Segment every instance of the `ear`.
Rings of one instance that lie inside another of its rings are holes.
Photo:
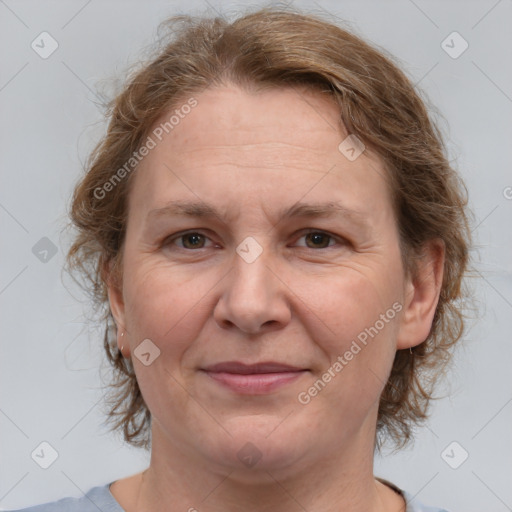
[[[443,278],[445,254],[445,247],[442,240],[437,239],[427,242],[420,258],[417,262],[415,275],[407,277],[405,288],[404,306],[397,338],[397,350],[410,348],[421,344],[429,335],[439,299]]]
[[[126,337],[122,337],[125,333],[125,308],[122,290],[122,283],[118,273],[114,267],[112,259],[111,261],[103,265],[102,270],[103,278],[106,284],[110,308],[117,326],[117,343],[120,350],[123,345],[127,345],[123,350],[123,355],[128,353],[129,349]]]

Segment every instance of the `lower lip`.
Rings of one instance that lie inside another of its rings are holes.
[[[236,374],[221,372],[204,372],[212,379],[221,384],[240,394],[255,395],[268,393],[280,388],[294,381],[304,374],[304,371],[258,374]]]

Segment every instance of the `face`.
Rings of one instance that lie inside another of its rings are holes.
[[[401,326],[406,285],[400,255],[398,233],[382,164],[366,150],[352,162],[337,148],[347,135],[340,129],[335,105],[317,93],[284,89],[256,93],[225,85],[194,96],[198,103],[145,157],[133,177],[124,250],[122,291],[109,290],[113,314],[125,330],[139,385],[153,419],[153,444],[157,438],[163,450],[175,449],[204,464],[243,469],[249,458],[258,459],[259,469],[298,468],[349,450],[372,450],[379,397],[391,367]],[[145,365],[136,355],[145,352]]]

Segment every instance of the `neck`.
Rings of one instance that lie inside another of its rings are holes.
[[[208,512],[230,512],[246,508],[254,512],[311,510],[364,512],[405,511],[404,499],[386,486],[375,480],[373,474],[373,452],[364,451],[364,447],[372,446],[364,432],[360,432],[357,438],[340,446],[332,447],[327,457],[319,457],[315,465],[309,460],[296,461],[288,467],[256,470],[256,466],[251,469],[229,468],[207,463],[204,459],[198,460],[175,445],[162,433],[157,424],[153,422],[151,464],[143,473],[139,481],[135,510],[156,511],[167,509]]]

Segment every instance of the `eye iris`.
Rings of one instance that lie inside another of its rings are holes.
[[[327,247],[329,242],[329,236],[325,234],[321,233],[310,233],[306,235],[306,240],[310,240],[313,241],[313,244],[321,244],[321,248]],[[315,248],[318,248],[318,245],[315,245]],[[322,243],[322,239],[324,242],[326,243]]]
[[[204,241],[203,236],[197,233],[191,233],[189,234],[183,235],[182,240],[183,238],[184,245],[185,247],[190,248],[195,248],[199,247],[201,248],[204,243]],[[189,246],[187,242],[191,241],[192,239],[192,242]],[[203,243],[201,245],[201,240]]]

